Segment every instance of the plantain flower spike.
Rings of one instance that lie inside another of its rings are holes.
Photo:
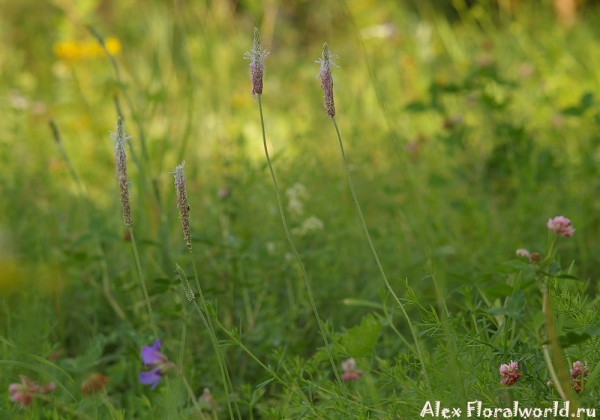
[[[250,71],[252,79],[253,88],[252,93],[253,96],[258,95],[262,95],[263,89],[264,60],[270,52],[267,50],[262,50],[262,41],[259,30],[255,27],[254,32],[254,36],[253,45],[251,51],[245,53],[244,58],[250,61]]]
[[[324,103],[327,115],[332,119],[335,117],[335,109],[333,89],[333,80],[331,70],[331,66],[340,67],[333,61],[338,58],[338,56],[330,52],[327,43],[324,43],[322,50],[322,58],[315,61],[320,64],[320,72],[318,77],[321,79],[321,87],[324,92]]]
[[[116,168],[116,173],[118,180],[120,191],[120,198],[123,210],[123,215],[124,223],[127,228],[131,228],[133,225],[128,191],[127,160],[125,148],[125,144],[127,140],[131,139],[131,136],[126,135],[123,120],[119,115],[116,125],[115,132],[110,134],[111,139],[115,141],[115,150],[114,152]]]
[[[186,181],[183,166],[184,168],[185,161],[178,165],[177,165],[174,171],[175,185],[177,197],[177,201],[184,237],[187,246],[190,251],[192,250],[191,232],[189,218],[189,206],[187,202]]]

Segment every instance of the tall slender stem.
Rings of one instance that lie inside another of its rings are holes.
[[[544,355],[548,368],[557,389],[562,399],[571,403],[572,410],[577,411],[578,406],[577,401],[573,394],[570,384],[570,380],[568,372],[565,366],[553,318],[551,300],[548,288],[547,280],[543,280],[542,286],[543,310],[548,338],[551,345],[554,358],[554,363],[556,366],[556,373],[553,367],[552,362],[548,353],[548,344],[543,345]]]
[[[224,387],[228,402],[228,406],[230,417],[234,419],[233,410],[231,405],[232,399],[238,419],[241,419],[241,415],[235,398],[231,398],[231,395],[235,392],[233,386],[225,361],[212,324],[211,316],[200,285],[200,284],[194,255],[190,247],[190,255],[191,257],[195,280],[202,308],[206,315],[205,317],[194,299],[193,302],[197,309],[201,317],[203,324],[208,331],[219,363],[222,379],[224,383]]]
[[[320,332],[325,343],[325,347],[334,373],[339,386],[344,394],[349,409],[352,410],[348,402],[348,397],[346,388],[343,383],[336,366],[329,344],[326,331],[319,315],[308,276],[303,263],[297,250],[294,244],[288,227],[283,208],[281,196],[268,151],[262,106],[261,95],[257,94],[260,116],[264,150],[267,161],[274,186],[278,203],[279,210],[282,222],[288,242],[300,267],[309,298]]]
[[[416,353],[420,360],[427,389],[431,394],[431,389],[428,375],[426,369],[423,353],[414,327],[403,305],[395,293],[390,284],[384,271],[379,258],[372,241],[359,203],[356,194],[347,161],[340,132],[338,126],[334,117],[330,117],[333,123],[336,131],[343,160],[344,165],[353,199],[359,215],[363,230],[367,239],[368,243],[381,275],[388,290],[398,305],[407,322],[409,328],[413,337],[415,344]]]
[[[133,229],[133,227],[129,227],[130,238],[135,257],[139,280],[144,296],[149,315],[151,325],[155,339],[158,339],[158,331],[155,322],[147,288],[145,282],[140,260],[136,241]]]
[[[315,415],[331,418],[329,416],[317,409],[307,397],[299,390],[297,386],[292,386],[282,378],[272,369],[266,365],[243,344],[240,338],[233,334],[216,319],[217,324],[225,334],[226,334],[247,354],[261,367],[272,375],[274,379],[284,387],[294,393],[315,411]],[[197,303],[196,305],[198,312],[199,310]]]

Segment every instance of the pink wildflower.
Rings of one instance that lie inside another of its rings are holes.
[[[32,404],[35,394],[39,392],[43,394],[53,392],[56,388],[56,384],[53,382],[40,386],[23,375],[19,375],[22,383],[14,383],[10,384],[8,389],[11,401],[19,403],[21,409]]]
[[[518,363],[513,361],[508,364],[502,364],[500,367],[500,374],[503,378],[501,382],[502,384],[510,387],[514,385],[522,375],[522,373],[518,372]]]
[[[357,380],[361,377],[363,372],[360,370],[356,370],[356,362],[354,358],[349,358],[341,363],[343,372],[342,375],[342,379],[345,381],[352,381]]]
[[[548,219],[547,226],[555,235],[560,233],[563,237],[570,237],[574,235],[575,229],[571,226],[571,221],[563,216],[557,216],[552,219]]]
[[[588,376],[588,366],[584,365],[579,361],[573,362],[573,369],[570,370],[571,378],[572,378],[571,383],[574,390],[578,393],[582,390],[582,379],[584,376]]]
[[[529,252],[527,249],[517,249],[516,252],[516,256],[525,258],[529,258],[530,257],[530,253]]]
[[[570,370],[570,372],[572,379],[576,379],[578,377],[582,375],[584,376],[588,376],[588,366],[584,365],[579,361],[577,361],[573,363],[573,369]]]

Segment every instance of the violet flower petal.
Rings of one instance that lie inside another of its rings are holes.
[[[161,342],[160,340],[156,340],[153,346],[144,346],[141,351],[141,356],[142,360],[146,365],[150,365],[162,362],[165,358],[163,354],[162,354],[160,350]]]
[[[160,370],[158,368],[147,372],[141,372],[139,375],[139,381],[144,385],[152,385],[151,390],[154,390],[160,382],[162,378],[160,374]]]

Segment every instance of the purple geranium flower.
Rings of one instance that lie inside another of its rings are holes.
[[[160,350],[161,344],[161,340],[157,339],[152,346],[144,346],[141,351],[141,358],[145,365],[153,368],[149,371],[139,373],[139,382],[146,385],[152,385],[151,389],[154,390],[161,380],[165,373],[174,366]]]

